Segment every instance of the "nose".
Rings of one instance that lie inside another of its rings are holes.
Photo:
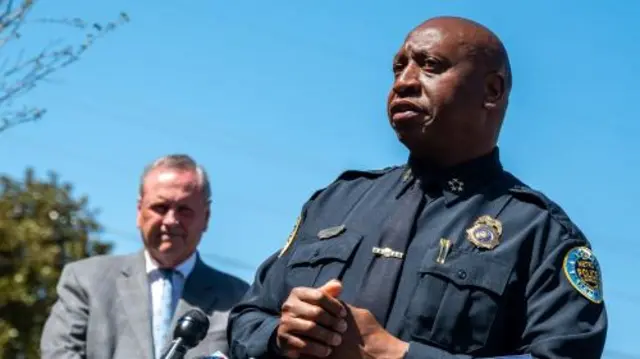
[[[169,209],[165,214],[163,218],[163,224],[166,225],[174,225],[178,223],[178,221],[176,217],[176,211],[172,209]]]
[[[418,66],[411,62],[400,74],[396,79],[393,86],[393,90],[397,96],[402,98],[407,97],[416,97],[420,96],[421,92],[421,85],[419,80],[420,70]]]

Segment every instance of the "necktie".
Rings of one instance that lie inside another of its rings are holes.
[[[401,271],[406,250],[413,235],[416,216],[422,206],[425,197],[419,186],[414,183],[395,203],[393,211],[382,227],[380,240],[378,245],[370,250],[375,254],[364,279],[355,302],[356,306],[369,310],[376,318],[380,324],[384,326],[392,305],[398,280],[398,276]]]
[[[160,299],[160,306],[158,306],[158,311],[154,313],[154,339],[155,355],[156,359],[159,359],[162,354],[170,329],[171,320],[172,320],[175,303],[173,292],[174,292],[173,274],[176,272],[172,269],[159,269],[162,279],[162,295]]]

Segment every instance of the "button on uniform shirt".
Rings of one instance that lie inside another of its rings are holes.
[[[162,318],[163,302],[163,284],[164,286],[163,276],[156,261],[145,250],[145,263],[151,298],[151,309],[152,327],[162,324],[154,322]],[[174,312],[182,293],[186,280],[196,264],[196,253],[194,252],[190,257],[174,269],[175,271],[172,277],[173,288],[172,293],[172,301],[174,304]],[[173,328],[167,328],[166,338],[165,342],[170,341],[172,336]],[[154,349],[158,353],[159,348]]]
[[[375,171],[347,171],[325,188],[315,192],[303,207],[299,221],[281,253],[272,255],[259,269],[253,284],[243,301],[231,310],[229,325],[231,357],[239,359],[280,357],[273,339],[278,324],[281,307],[292,289],[299,286],[318,287],[335,278],[342,281],[343,289],[339,299],[369,309],[388,333],[410,344],[405,359],[472,359],[523,354],[538,359],[578,358],[601,359],[608,325],[603,297],[600,267],[589,241],[557,204],[502,169],[497,147],[492,153],[452,168],[445,169],[410,158],[406,165]],[[419,201],[412,196],[425,196]]]

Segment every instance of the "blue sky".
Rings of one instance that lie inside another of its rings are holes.
[[[139,172],[145,164],[160,155],[176,152],[190,153],[210,171],[214,192],[211,227],[200,248],[208,263],[249,280],[260,261],[282,246],[304,201],[316,189],[324,186],[346,168],[379,168],[403,162],[408,154],[397,142],[385,119],[384,100],[392,80],[391,59],[407,32],[424,19],[437,15],[467,16],[492,28],[503,40],[509,52],[514,73],[514,90],[500,144],[505,167],[561,204],[591,240],[603,268],[605,297],[610,315],[607,358],[640,358],[636,330],[640,315],[640,281],[634,263],[640,255],[639,238],[640,162],[638,92],[640,46],[637,41],[639,1],[553,1],[459,0],[390,2],[374,1],[198,1],[182,2],[57,0],[40,2],[33,16],[80,17],[89,20],[109,20],[124,9],[133,20],[95,45],[82,61],[60,72],[25,98],[27,102],[48,107],[49,113],[41,122],[18,127],[0,135],[4,173],[20,175],[28,164],[44,176],[51,169],[76,186],[76,193],[89,195],[92,206],[102,209],[99,218],[107,229],[104,238],[114,241],[117,253],[128,253],[141,248],[135,225],[135,203]],[[51,25],[31,25],[27,44],[36,44],[68,33]]]

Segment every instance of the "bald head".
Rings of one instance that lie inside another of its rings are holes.
[[[438,17],[427,20],[413,29],[407,36],[393,61],[394,83],[388,97],[388,111],[390,122],[402,142],[409,148],[413,155],[423,156],[446,165],[455,164],[488,153],[495,147],[505,114],[512,82],[511,71],[506,51],[500,39],[490,30],[474,21],[457,17]]]
[[[496,34],[483,25],[471,20],[459,17],[445,16],[431,18],[419,25],[411,31],[407,37],[414,36],[424,36],[424,33],[431,33],[435,32],[442,36],[450,36],[452,41],[457,43],[461,56],[466,56],[472,61],[478,65],[484,66],[487,71],[494,71],[500,74],[504,78],[505,86],[505,91],[508,95],[511,89],[512,83],[511,67],[507,52],[502,42]]]

